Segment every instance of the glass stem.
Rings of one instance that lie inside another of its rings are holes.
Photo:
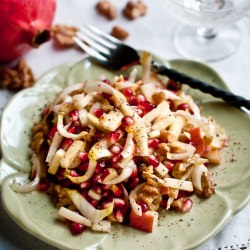
[[[200,27],[201,28],[197,28],[197,32],[198,36],[199,36],[206,39],[213,39],[215,36],[216,38],[217,32],[214,28]]]

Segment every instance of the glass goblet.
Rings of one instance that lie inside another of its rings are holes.
[[[250,9],[250,0],[164,0],[167,10],[174,15],[185,24],[182,24],[177,27],[174,33],[174,44],[179,53],[186,57],[206,61],[216,61],[227,57],[234,53],[240,45],[241,39],[241,34],[239,29],[235,24],[235,22],[242,18]]]

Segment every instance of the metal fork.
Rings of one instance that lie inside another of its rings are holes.
[[[91,25],[83,25],[80,30],[73,38],[76,44],[81,48],[94,59],[105,66],[111,69],[116,70],[123,70],[127,68],[140,62],[140,57],[137,51],[131,47],[121,42],[121,41]],[[152,69],[159,74],[164,75],[175,81],[188,85],[193,88],[212,95],[212,96],[223,99],[226,102],[237,107],[244,107],[250,110],[250,101],[242,97],[216,87],[211,84],[189,76],[159,63],[156,61],[152,61]]]

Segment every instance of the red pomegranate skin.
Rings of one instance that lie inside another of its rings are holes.
[[[42,43],[48,40],[50,35],[49,29],[51,26],[54,17],[56,6],[56,0],[0,0],[0,32],[1,36],[0,43],[0,62],[7,62],[15,59],[19,57],[28,51],[32,47],[38,47]]]

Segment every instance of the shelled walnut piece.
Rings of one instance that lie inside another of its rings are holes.
[[[120,40],[125,40],[129,35],[128,31],[119,26],[117,26],[117,25],[113,27],[111,33],[111,35],[115,37]]]
[[[96,9],[100,15],[105,16],[107,19],[112,20],[116,18],[117,16],[117,11],[115,6],[110,2],[106,0],[102,0],[98,2],[96,6]]]
[[[52,35],[54,39],[58,45],[65,48],[70,47],[76,46],[75,45],[75,43],[73,39],[72,38],[77,32],[79,30],[78,28],[74,26],[60,25],[56,25],[52,27]]]
[[[33,73],[31,69],[27,64],[24,59],[21,59],[16,66],[11,68],[7,67],[3,69],[0,73],[0,88],[7,89],[15,91],[19,91],[19,90],[33,86],[35,79]]]
[[[138,0],[137,2],[129,1],[127,3],[123,11],[124,16],[131,20],[133,20],[145,15],[146,15],[148,8],[142,1]]]

